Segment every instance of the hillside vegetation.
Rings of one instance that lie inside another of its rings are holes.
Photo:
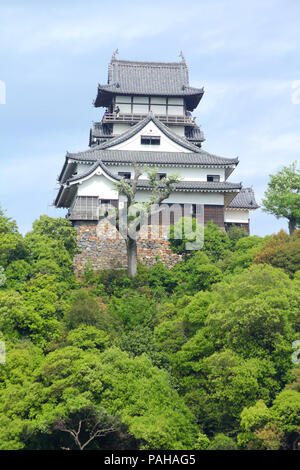
[[[300,433],[300,375],[293,343],[300,339],[299,324],[300,290],[300,230],[295,230],[292,237],[283,232],[269,237],[248,236],[235,227],[227,235],[210,223],[205,230],[205,242],[203,250],[187,254],[183,261],[168,271],[160,261],[150,269],[139,266],[136,278],[128,278],[122,269],[93,273],[88,261],[83,278],[77,279],[72,270],[72,259],[77,252],[76,233],[68,221],[42,216],[24,237],[18,231],[16,223],[0,211],[0,338],[6,347],[6,362],[0,365],[0,449],[58,449],[65,448],[116,449],[292,449]],[[173,249],[184,253],[184,243],[172,243]]]

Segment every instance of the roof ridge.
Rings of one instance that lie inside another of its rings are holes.
[[[172,156],[173,155],[175,156],[179,154],[186,155],[186,156],[195,155],[195,157],[203,155],[208,157],[212,157],[223,160],[228,161],[229,164],[234,163],[238,161],[238,157],[233,158],[227,157],[221,157],[211,153],[202,149],[198,152],[183,152],[161,151],[157,151],[135,150],[131,150],[111,149],[101,148],[101,144],[97,146],[93,147],[80,152],[75,153],[69,152],[66,153],[66,157],[72,159],[76,155],[86,154],[90,154],[98,152],[104,152],[125,154],[129,154],[142,153],[146,155],[159,154],[164,154]],[[250,189],[249,187],[244,189]]]
[[[112,64],[114,63],[118,63],[126,65],[139,66],[148,65],[161,66],[165,67],[170,66],[182,67],[187,68],[187,67],[186,63],[182,61],[176,62],[169,62],[149,61],[134,61],[126,60],[112,59],[110,63]]]

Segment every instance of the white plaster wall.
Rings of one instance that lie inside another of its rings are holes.
[[[183,106],[169,106],[168,109],[168,114],[171,115],[180,115],[180,116],[184,115],[184,110]]]
[[[102,199],[118,199],[118,192],[115,190],[113,181],[108,180],[105,176],[101,175],[95,175],[78,185],[78,191],[77,196],[97,196]]]
[[[133,127],[128,124],[124,123],[114,123],[113,126],[113,134],[115,135],[119,135],[127,131],[131,128]]]
[[[94,175],[89,179],[78,185],[78,196],[97,196],[102,199],[118,199],[118,192],[115,190],[113,181],[108,180],[104,175]],[[223,205],[224,203],[224,198],[223,194],[217,193],[205,193],[183,192],[178,191],[171,194],[169,198],[164,201],[166,203],[181,203]],[[138,191],[136,195],[136,201],[139,202],[147,201],[151,196],[151,191]]]
[[[192,181],[207,181],[207,175],[220,175],[220,182],[224,181],[225,177],[225,170],[222,168],[218,169],[204,168],[190,168],[182,167],[184,168],[169,166],[156,166],[158,172],[162,173],[166,173],[167,175],[174,174],[178,174],[183,180]],[[133,176],[134,171],[132,166],[126,165],[122,166],[108,165],[108,168],[114,173],[118,174],[118,172],[131,172],[132,176]],[[139,179],[147,179],[147,175],[145,171]]]
[[[131,104],[127,103],[118,103],[118,107],[119,107],[121,113],[131,113]]]
[[[224,203],[224,198],[223,194],[217,193],[203,193],[185,192],[181,192],[173,192],[167,199],[162,202],[165,203],[200,204],[223,205]],[[139,191],[136,195],[136,201],[139,202],[147,201],[151,195],[151,191]]]
[[[245,210],[226,209],[224,214],[224,218],[225,222],[238,223],[248,223],[249,215],[249,211],[245,209]]]
[[[170,130],[174,132],[180,136],[183,137],[185,137],[184,128],[184,126],[172,126],[174,125],[170,126]]]
[[[125,150],[133,150],[156,151],[181,152],[189,153],[191,151],[181,146],[174,142],[165,135],[153,122],[149,122],[140,132],[126,141],[119,144],[111,147],[112,149]],[[160,136],[161,140],[160,145],[141,145],[141,135],[147,135]]]

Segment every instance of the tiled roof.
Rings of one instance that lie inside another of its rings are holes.
[[[121,136],[112,134],[109,128],[104,124],[97,123],[96,125],[94,124],[90,131],[90,145],[93,145],[93,138],[106,140],[118,137],[118,138]],[[195,142],[202,142],[205,140],[204,135],[199,126],[195,126],[186,132],[185,139],[186,140],[192,143]]]
[[[97,122],[97,125],[93,125],[92,130],[92,132],[93,136],[98,137],[111,137],[113,136],[110,129],[104,124],[98,124]]]
[[[74,153],[67,153],[67,159],[73,161],[80,161],[93,162],[101,159],[106,165],[117,164],[126,164],[153,165],[196,166],[214,166],[223,167],[237,165],[239,159],[235,158],[234,159],[219,157],[202,150],[196,153],[173,152],[153,151],[140,151],[118,150],[104,150],[97,148],[92,148],[84,152]]]
[[[198,190],[200,189],[204,191],[214,191],[241,190],[241,183],[219,182],[193,181],[189,181],[185,180],[177,183],[176,186],[176,190]],[[114,179],[119,181],[123,178],[111,171],[107,167],[101,160],[97,160],[94,164],[89,167],[86,172],[76,175],[70,178],[64,182],[68,185],[70,183],[76,182],[90,175],[100,166],[103,171],[109,176]],[[138,182],[138,188],[151,189],[147,180],[140,179]],[[163,182],[158,185],[163,187],[164,183]]]
[[[89,167],[87,171],[81,174],[77,175],[75,175],[67,180],[67,184],[78,181],[90,175],[100,166],[103,171],[109,176],[115,180],[118,181],[122,179],[122,178],[115,173],[111,172],[104,164],[101,160],[99,160]]]
[[[174,191],[187,192],[208,192],[235,193],[241,190],[241,183],[219,182],[188,181],[187,181],[183,181],[176,182]],[[111,174],[101,162],[97,162],[89,168],[86,172],[71,178],[63,184],[61,186],[58,194],[54,203],[56,207],[69,207],[75,195],[76,182],[90,175],[100,165],[108,175],[109,174],[118,180],[122,179],[121,177]],[[137,190],[152,190],[152,188],[147,180],[139,180],[137,184]],[[158,185],[163,187],[163,182]],[[125,181],[130,182],[130,179]]]
[[[111,139],[115,137],[111,132],[106,125],[102,125],[98,124],[96,125],[92,125],[94,126],[90,129],[89,146],[98,145],[101,143],[105,142],[106,140]]]
[[[242,186],[241,183],[219,182],[212,182],[192,181],[188,181],[184,180],[186,181],[181,181],[175,184],[175,189],[178,191],[190,191],[213,192],[236,192],[240,190]],[[146,180],[139,180],[137,185],[138,189],[152,190],[152,188]],[[160,186],[163,187],[163,182]]]
[[[256,202],[253,189],[250,187],[246,188],[242,188],[240,192],[235,197],[228,205],[227,208],[229,209],[233,208],[240,209],[256,209],[260,207]]]
[[[74,161],[81,161],[94,162],[101,159],[105,164],[131,164],[136,163],[142,165],[150,165],[161,166],[172,165],[180,167],[189,166],[217,166],[227,168],[226,173],[226,180],[238,162],[238,158],[231,159],[217,156],[209,153],[190,143],[184,138],[179,136],[170,130],[151,113],[146,118],[121,135],[110,139],[110,140],[99,145],[96,145],[85,151],[76,153],[67,153],[66,157],[66,161],[59,177],[59,181],[66,180],[65,174],[68,173],[69,160]],[[141,130],[151,119],[161,131],[173,141],[192,152],[173,152],[151,151],[134,151],[114,150],[110,148],[127,140]]]
[[[195,152],[199,152],[199,148],[187,141],[184,137],[180,137],[179,135],[172,131],[158,119],[154,115],[151,111],[147,116],[129,129],[120,135],[102,144],[100,144],[99,148],[103,149],[111,147],[119,144],[127,140],[135,135],[147,125],[151,121],[169,138],[174,142],[183,147],[187,149]]]
[[[196,126],[186,131],[186,138],[190,141],[199,141],[201,142],[205,140],[203,132],[201,131],[199,126]]]
[[[112,59],[109,67],[108,80],[108,84],[98,86],[98,94],[95,102],[95,106],[101,106],[105,105],[101,96],[102,93],[125,94],[130,95],[167,96],[194,97],[193,109],[197,106],[204,92],[203,88],[201,89],[190,87],[189,82],[188,71],[185,61],[168,63],[164,62],[141,62]]]

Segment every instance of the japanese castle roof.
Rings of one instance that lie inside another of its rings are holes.
[[[89,176],[94,173],[95,169],[96,171],[99,166],[102,169],[105,174],[115,181],[120,181],[122,178],[118,175],[109,170],[105,164],[100,160],[96,162],[88,168],[85,172],[78,175],[78,174],[75,175],[67,180],[66,181],[67,184],[79,181]]]
[[[97,148],[83,152],[75,153],[67,153],[66,158],[72,161],[93,162],[101,159],[106,164],[110,165],[129,164],[147,165],[180,166],[201,166],[208,167],[206,166],[229,167],[236,166],[238,162],[237,158],[232,159],[228,158],[219,157],[202,150],[196,153],[175,152],[157,151],[147,151],[111,150],[104,150]]]
[[[191,110],[197,106],[203,95],[204,89],[193,88],[189,84],[188,68],[184,60],[180,62],[139,62],[135,61],[119,60],[112,58],[108,68],[108,83],[104,85],[98,84],[98,93],[94,104],[96,107],[108,105],[111,99],[111,95],[123,95],[164,96],[185,97],[187,105]]]
[[[230,209],[256,209],[260,207],[256,202],[253,189],[250,187],[246,187],[248,188],[242,188],[240,192],[236,195],[234,199],[228,204],[227,208]]]
[[[199,152],[199,147],[189,142],[188,140],[174,132],[158,119],[154,115],[151,110],[148,115],[143,119],[126,131],[112,139],[107,142],[100,144],[99,148],[103,149],[112,147],[119,144],[124,142],[135,135],[139,132],[151,121],[171,140],[181,146],[193,152]]]
[[[194,126],[194,127],[188,130],[186,136],[187,139],[192,142],[194,141],[197,142],[202,142],[205,140],[203,132],[200,128],[199,126]]]
[[[105,174],[116,182],[121,180],[122,178],[109,170],[103,162],[99,160],[89,167],[86,172],[74,176],[69,178],[62,183],[56,199],[54,203],[56,207],[69,207],[76,192],[76,185],[81,181],[93,175],[97,170],[99,166]],[[242,183],[220,182],[192,181],[183,180],[175,184],[174,191],[187,192],[217,192],[234,194],[241,190],[242,186]],[[147,180],[139,179],[137,185],[137,189],[142,190],[152,190],[152,188]],[[163,187],[165,183],[161,182],[159,186]]]
[[[234,189],[241,189],[241,183],[219,182],[185,181],[180,181],[175,185],[177,190],[181,189],[182,190],[187,189],[191,190],[195,189],[196,190],[200,189],[207,190],[217,190],[224,191]],[[95,170],[99,167],[103,170],[105,174],[116,181],[119,181],[123,178],[111,171],[107,167],[100,159],[92,165],[84,172],[67,179],[65,182],[67,185],[81,180],[93,174]],[[140,188],[151,189],[147,180],[140,179],[137,186]],[[164,183],[161,183],[162,188]]]
[[[206,192],[238,192],[242,187],[242,183],[220,182],[193,181],[184,180],[179,182],[175,184],[175,191],[194,191],[199,192],[197,191]],[[147,180],[139,180],[137,185],[137,189],[152,190],[152,189]],[[163,187],[163,183],[159,186]]]
[[[106,141],[115,138],[120,137],[120,135],[112,134],[111,131],[106,124],[96,123],[93,126],[90,130],[90,140],[89,145],[91,146],[100,145],[93,143],[93,138],[100,140]],[[186,136],[181,138],[181,142],[186,141],[193,143],[197,143],[205,141],[204,135],[202,131],[199,126],[195,126],[189,130],[188,129]],[[179,137],[178,135],[174,135],[173,131],[173,139]],[[156,118],[158,121],[160,120]]]
[[[151,166],[158,167],[162,166],[185,167],[226,168],[226,178],[230,175],[234,168],[239,163],[237,158],[232,159],[228,158],[218,157],[203,150],[196,153],[174,152],[148,151],[111,150],[103,150],[99,148],[93,148],[84,152],[74,153],[67,153],[65,163],[61,173],[58,179],[59,183],[63,183],[73,175],[76,169],[78,163],[82,162],[92,166],[95,162],[102,161],[106,166],[117,165],[128,165]]]

